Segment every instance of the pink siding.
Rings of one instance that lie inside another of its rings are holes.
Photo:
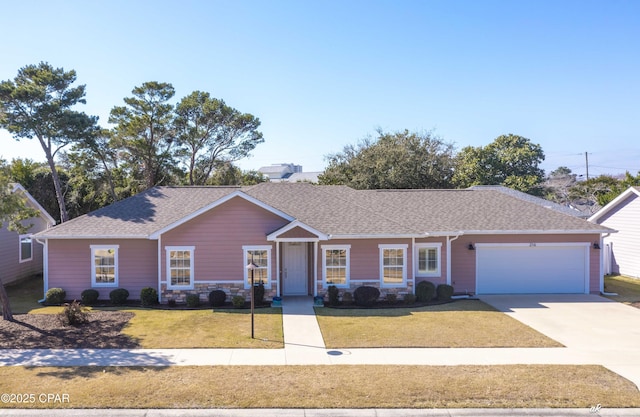
[[[42,273],[43,269],[43,245],[33,239],[32,250],[32,259],[29,261],[20,262],[19,253],[20,242],[19,239],[19,233],[7,230],[6,225],[0,225],[0,266],[0,271],[2,282],[6,284],[28,277],[32,275]],[[47,228],[47,223],[40,217],[32,218],[25,222],[33,224],[26,234],[34,234]]]
[[[137,239],[107,240],[83,240],[49,240],[49,263],[48,288],[59,287],[65,289],[68,299],[79,299],[82,291],[91,287],[91,245],[118,245],[119,280],[118,287],[126,289],[130,292],[130,299],[139,299],[141,289],[147,286],[157,288],[157,241]],[[100,294],[100,299],[108,299],[110,291],[117,287],[96,287]]]
[[[592,244],[599,241],[600,235],[495,235],[491,236],[479,235],[464,235],[452,242],[452,284],[457,292],[464,292],[475,293],[476,287],[476,251],[467,249],[469,244],[488,243],[551,243],[574,242],[587,242],[590,246],[589,253],[590,293],[600,293],[600,250],[593,249]]]
[[[266,240],[268,234],[286,225],[288,221],[240,197],[236,197],[209,211],[162,235],[161,240],[162,249],[161,276],[161,281],[166,281],[165,246],[195,246],[194,259],[194,278],[196,283],[200,281],[235,281],[242,282],[244,274],[243,245],[271,245],[272,284],[275,288],[276,270],[276,255],[275,244]]]
[[[276,237],[281,238],[297,238],[312,239],[316,239],[319,237],[314,234],[300,227],[296,227]]]
[[[605,244],[611,245],[612,257],[611,264],[612,272],[621,274],[633,277],[640,278],[640,221],[640,198],[634,194],[622,201],[615,207],[598,221],[599,224],[619,231],[614,233],[604,239]]]

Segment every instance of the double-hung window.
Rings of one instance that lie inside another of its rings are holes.
[[[407,253],[408,245],[383,244],[379,245],[380,257],[380,275],[381,287],[400,287],[406,285],[407,273]]]
[[[194,289],[194,256],[195,246],[170,246],[165,248],[166,252],[167,289]]]
[[[324,286],[334,285],[337,287],[348,287],[349,283],[350,269],[350,245],[323,245],[322,248],[323,259],[322,257],[323,273]]]
[[[33,260],[33,242],[32,237],[29,233],[24,235],[19,235],[19,261],[20,263]]]
[[[92,267],[91,272],[92,286],[97,287],[118,287],[118,245],[91,245],[91,257]]]
[[[441,275],[440,261],[441,243],[421,243],[415,245],[416,251],[415,259],[416,261],[416,276],[425,277],[436,277]]]
[[[245,288],[250,288],[251,284],[251,277],[252,271],[246,268],[251,262],[257,266],[253,271],[254,284],[258,284],[261,282],[266,286],[270,285],[271,275],[271,246],[264,245],[262,246],[243,246],[244,260],[244,276]]]

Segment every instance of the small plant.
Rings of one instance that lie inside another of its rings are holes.
[[[200,298],[198,294],[188,294],[186,297],[186,303],[187,307],[195,308],[200,306]]]
[[[446,301],[450,301],[454,293],[454,289],[451,285],[445,284],[439,284],[436,291],[437,293],[437,297],[439,300]]]
[[[59,315],[59,318],[63,325],[68,326],[75,326],[83,324],[88,322],[89,316],[88,309],[82,306],[78,301],[75,300],[71,303],[66,303],[63,310]]]
[[[339,303],[339,292],[338,288],[334,285],[330,285],[328,288],[328,295],[329,305],[333,306],[337,306]]]
[[[254,285],[253,290],[254,303],[255,305],[259,305],[263,304],[264,300],[265,289],[264,285],[261,281],[259,284]]]
[[[395,304],[397,301],[397,295],[393,293],[391,293],[386,295],[386,301],[390,304]]]
[[[415,303],[417,298],[415,294],[411,293],[408,293],[404,295],[403,301],[404,303],[410,305]]]
[[[81,298],[82,304],[89,306],[96,304],[97,301],[99,297],[99,293],[97,290],[93,289],[85,289],[81,294]]]
[[[432,282],[428,281],[422,281],[417,284],[415,294],[416,292],[417,302],[428,302],[432,300],[435,296],[436,292],[436,287]]]
[[[47,291],[45,298],[45,303],[48,305],[60,305],[64,302],[66,295],[66,291],[60,288],[52,288]]]
[[[146,287],[141,290],[140,297],[142,306],[146,307],[158,304],[158,297],[157,290],[152,287]]]
[[[169,307],[173,307],[172,308],[177,306],[177,303],[175,299],[168,299],[168,301],[167,302]]]
[[[219,307],[224,305],[226,300],[227,295],[226,294],[223,290],[214,290],[209,293],[209,300],[210,304],[214,307]]]
[[[115,305],[122,305],[126,303],[128,296],[129,298],[129,291],[123,288],[119,288],[111,291],[109,295],[112,304]]]
[[[245,304],[245,299],[243,296],[237,295],[232,297],[232,305],[236,308],[243,308]]]
[[[351,292],[344,292],[342,296],[342,300],[343,304],[348,305],[352,304],[353,302],[353,296]]]
[[[356,289],[353,294],[356,305],[361,306],[370,307],[374,305],[377,301],[380,295],[378,288],[369,286],[361,286]]]

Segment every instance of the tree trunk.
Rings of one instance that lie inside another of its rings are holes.
[[[62,188],[59,176],[57,172],[53,158],[48,152],[47,154],[47,159],[49,166],[51,170],[56,196],[60,209],[61,223],[65,222],[69,220],[63,193],[62,192]]]
[[[2,305],[3,319],[7,321],[13,321],[13,317],[7,292],[0,278],[0,302]]]

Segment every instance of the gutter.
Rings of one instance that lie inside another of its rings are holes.
[[[45,302],[46,298],[46,292],[48,289],[48,242],[46,239],[43,243],[39,238],[35,238],[35,241],[43,246],[43,299],[37,301],[41,304]]]

